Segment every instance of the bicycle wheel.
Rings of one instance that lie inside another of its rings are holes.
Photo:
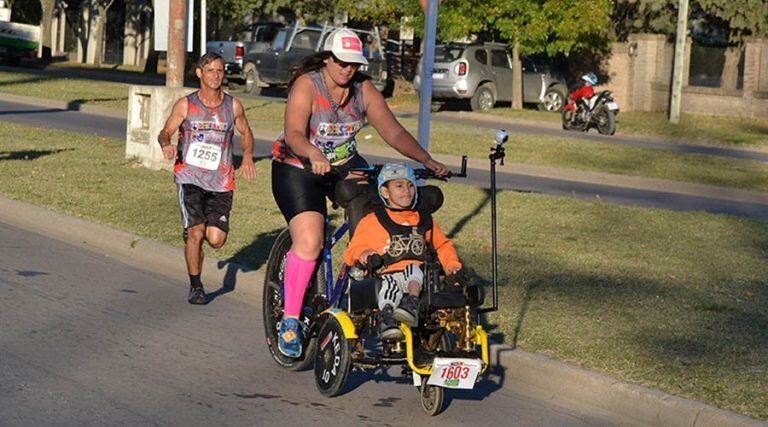
[[[317,351],[314,369],[316,386],[322,395],[332,397],[338,395],[342,390],[350,369],[351,351],[351,346],[344,333],[342,326],[334,316],[327,316],[319,335],[321,342]]]
[[[446,390],[441,387],[427,384],[427,377],[423,377],[420,389],[420,403],[424,411],[431,416],[435,416],[441,413],[443,408]],[[453,341],[449,332],[443,330],[436,333],[441,333],[439,340],[435,340],[434,336],[426,338],[422,336],[421,344],[422,348],[434,351],[435,343],[440,351],[450,351],[453,346]]]
[[[300,317],[301,323],[304,328],[302,332],[302,354],[297,358],[291,358],[284,355],[278,350],[278,334],[280,322],[283,316],[284,300],[282,285],[284,277],[285,259],[292,243],[288,228],[280,233],[274,243],[269,257],[263,290],[262,306],[263,312],[263,320],[267,344],[271,356],[278,365],[291,371],[300,371],[308,369],[313,362],[317,341],[314,314],[310,315],[303,312]],[[313,303],[319,285],[325,286],[324,265],[320,263],[313,281],[308,287],[304,300],[305,305]]]

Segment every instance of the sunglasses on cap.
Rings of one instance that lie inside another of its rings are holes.
[[[356,69],[360,67],[361,64],[355,63],[350,63],[342,61],[337,58],[333,55],[331,55],[332,58],[335,64],[342,68],[347,68],[352,67]]]

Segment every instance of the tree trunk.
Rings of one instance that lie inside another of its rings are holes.
[[[109,9],[114,2],[114,0],[97,0],[97,8],[98,14],[96,18],[96,49],[94,59],[94,64],[98,66],[102,65],[104,54],[104,42],[107,20],[107,14]]]
[[[104,51],[104,41],[106,18],[106,10],[100,3],[97,7],[97,13],[95,29],[96,40],[94,60],[94,64],[99,68],[102,64],[103,57]]]
[[[154,49],[155,43],[155,30],[154,25],[150,25],[150,39],[149,37],[150,49],[145,64],[143,73],[157,74],[158,72],[157,67],[158,69],[159,53]],[[154,16],[154,1],[152,1],[151,4]]]
[[[512,66],[513,70],[513,84],[512,103],[511,108],[517,110],[522,109],[522,97],[523,82],[522,75],[522,66],[520,58],[520,45],[519,41],[516,41],[513,46],[513,53],[512,58],[513,62]]]
[[[53,12],[55,4],[55,0],[40,0],[42,11],[42,15],[40,27],[41,31],[41,43],[39,55],[44,61],[50,61],[52,57],[52,50],[53,42],[52,44],[51,25],[53,16]]]
[[[721,75],[721,82],[720,87],[725,90],[736,90],[738,81],[738,65],[740,61],[742,52],[740,48],[735,46],[729,46],[725,52],[725,59],[723,69]]]

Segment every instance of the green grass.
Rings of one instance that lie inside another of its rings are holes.
[[[122,83],[80,78],[67,78],[30,71],[25,73],[0,71],[0,91],[13,94],[34,97],[52,99],[63,101],[121,109],[126,109],[128,104],[128,84]]]
[[[504,192],[499,195],[501,311],[485,318],[492,334],[510,344],[586,367],[626,380],[768,420],[768,224],[727,216],[624,207],[561,197]],[[125,158],[123,141],[28,127],[0,122],[0,194],[115,226],[160,241],[180,245],[180,221],[170,172],[148,170]],[[207,254],[220,259],[233,258],[255,268],[263,267],[271,242],[284,224],[269,191],[269,163],[257,162],[257,179],[252,184],[239,180],[232,219],[232,231],[225,248]],[[488,233],[489,200],[486,190],[455,184],[445,184],[446,206],[435,216],[446,233],[453,236],[463,261],[488,280],[490,253]]]
[[[510,160],[528,164],[664,179],[762,191],[768,191],[768,163],[696,154],[685,154],[613,144],[591,142],[560,137],[513,135],[513,144],[509,152]],[[127,105],[127,83],[104,82],[94,85],[91,79],[68,79],[23,73],[0,72],[0,90],[37,97],[54,97],[61,100],[122,108]],[[640,130],[649,129],[687,134],[700,139],[706,135],[717,134],[719,138],[739,139],[744,144],[758,145],[768,138],[768,126],[747,119],[683,116],[680,127],[665,126],[658,113],[630,113],[620,117]],[[487,129],[470,125],[433,122],[431,126],[431,152],[485,158],[492,132]],[[241,98],[252,127],[278,133],[282,128],[284,103],[245,98]],[[360,143],[385,144],[371,126],[360,135]],[[518,113],[508,109],[494,109],[493,114],[506,112],[523,116],[551,117],[556,115],[527,110]],[[412,94],[390,99],[391,105],[408,105],[416,99]],[[402,123],[415,135],[418,127],[416,119],[401,119]],[[741,127],[749,131],[738,131]]]
[[[755,161],[699,154],[687,154],[622,145],[587,141],[558,137],[512,134],[507,151],[509,161],[535,165],[570,168],[587,171],[646,177],[763,191],[768,191],[768,163]],[[430,152],[457,155],[465,154],[477,158],[487,158],[494,131],[484,128],[468,125],[437,122],[430,126]],[[382,146],[386,145],[372,126],[362,130],[359,140],[362,144],[371,143]],[[418,127],[416,119],[402,119],[401,123],[415,135]]]
[[[704,145],[731,146],[746,148],[768,149],[768,127],[763,120],[739,117],[682,114],[679,125],[670,124],[666,113],[662,112],[621,112],[617,118],[617,135],[645,136]],[[510,118],[515,120],[560,123],[562,117],[558,114],[539,111],[529,106],[521,110],[514,110],[502,104],[492,110],[480,113],[490,117]],[[414,95],[402,95],[387,100],[393,109],[404,111],[418,111],[418,98]],[[462,108],[468,111],[468,107]]]

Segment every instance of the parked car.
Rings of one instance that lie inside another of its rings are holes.
[[[40,27],[26,24],[0,21],[0,64],[18,65],[23,58],[34,58],[37,54],[38,46],[38,42],[40,38]]]
[[[279,30],[271,46],[265,50],[246,54],[243,59],[246,91],[255,94],[259,94],[263,88],[271,86],[286,86],[290,80],[290,70],[293,65],[297,64],[305,57],[323,49],[325,39],[336,27],[328,25],[320,26],[303,26],[295,23],[292,27],[284,27]],[[383,90],[387,83],[386,60],[378,30],[375,26],[372,31],[349,28],[360,36],[364,44],[363,53],[369,61],[369,65],[363,65],[358,69],[372,78],[372,82],[379,91]]]
[[[224,59],[225,65],[225,75],[228,80],[241,82],[245,80],[245,75],[243,68],[243,60],[244,56],[267,50],[271,45],[280,29],[284,27],[283,23],[271,22],[258,22],[241,28],[234,33],[230,40],[224,41],[207,41],[206,48],[206,52],[214,52],[220,55]]]
[[[436,46],[433,74],[433,101],[436,107],[449,100],[468,99],[472,110],[487,110],[493,107],[497,101],[512,101],[513,75],[511,56],[506,45],[497,43],[485,43],[483,44],[449,44]],[[567,91],[565,80],[541,64],[537,64],[529,58],[523,58],[523,102],[537,104],[541,110],[558,112],[562,109]],[[421,85],[420,76],[421,62],[413,83],[418,92]]]

